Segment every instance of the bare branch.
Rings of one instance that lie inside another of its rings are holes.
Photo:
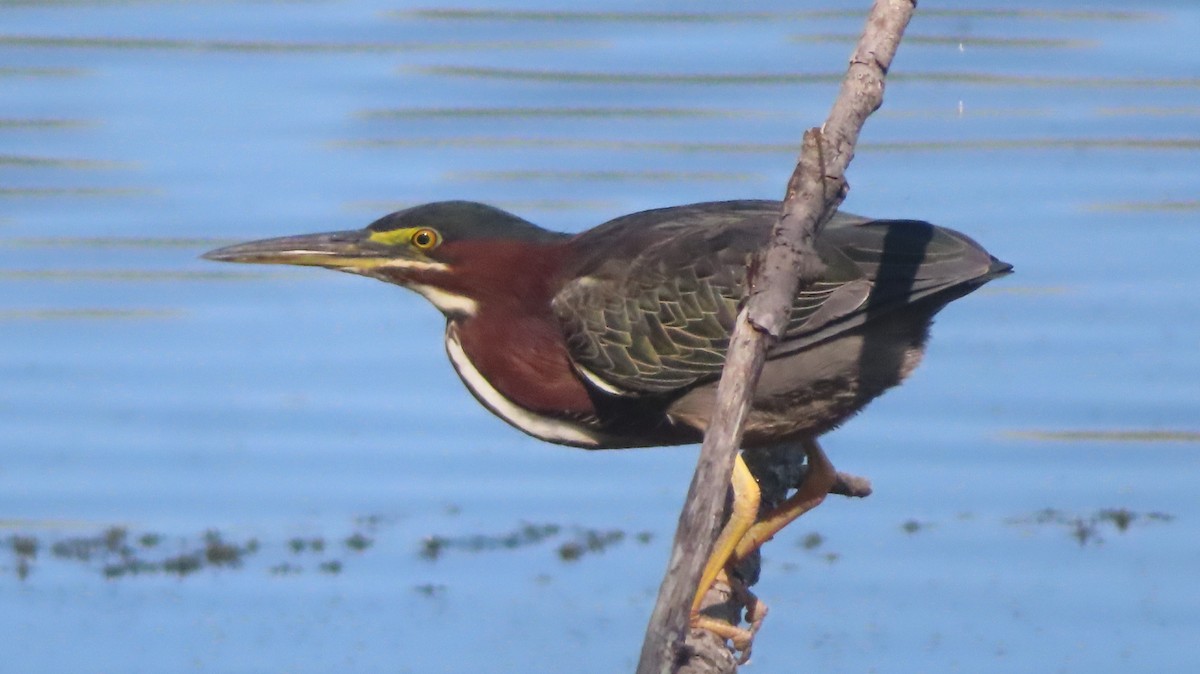
[[[717,393],[717,401],[678,525],[667,570],[648,628],[637,670],[638,674],[673,674],[687,664],[690,672],[732,672],[737,666],[724,662],[705,665],[690,655],[704,650],[686,642],[690,601],[719,530],[735,453],[740,445],[744,422],[768,347],[781,335],[797,286],[818,279],[823,266],[812,245],[818,233],[843,200],[848,186],[844,176],[865,119],[882,104],[884,78],[917,2],[913,0],[875,0],[831,113],[821,130],[811,129],[805,133],[801,158],[788,184],[786,199],[766,252],[758,257],[750,275],[751,295],[738,319]],[[864,484],[848,479],[842,481],[847,493],[864,493]]]

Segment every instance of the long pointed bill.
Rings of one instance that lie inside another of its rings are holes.
[[[228,246],[205,253],[204,258],[216,261],[265,264],[280,264],[323,267],[348,271],[364,271],[393,262],[397,252],[370,240],[364,230],[337,232],[273,238]]]

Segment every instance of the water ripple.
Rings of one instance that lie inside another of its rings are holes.
[[[388,16],[401,19],[468,21],[548,22],[671,23],[722,23],[854,18],[865,17],[865,10],[824,9],[801,11],[738,11],[716,12],[666,11],[521,10],[501,9],[450,8],[419,8],[387,12]],[[993,8],[969,9],[922,9],[919,14],[923,17],[991,19],[1023,19],[1065,21],[1137,21],[1157,17],[1154,13],[1133,11],[1072,9],[1066,10]]]
[[[841,81],[844,73],[837,71],[801,73],[765,72],[722,73],[660,72],[639,73],[627,72],[577,71],[479,66],[407,66],[405,70],[441,77],[448,77],[566,83],[603,84],[701,85],[706,86],[731,85],[791,85],[837,83]],[[889,82],[949,83],[1009,87],[1059,88],[1063,87],[1107,89],[1118,88],[1200,88],[1200,77],[1138,77],[1026,75],[979,72],[922,72],[901,71],[889,74]]]
[[[444,51],[489,51],[513,49],[557,49],[602,46],[602,42],[578,40],[502,40],[380,43],[345,43],[288,41],[114,37],[94,36],[86,37],[12,35],[0,35],[0,47],[27,47],[42,48],[171,50],[278,54],[285,53],[317,54],[330,53],[376,53]]]

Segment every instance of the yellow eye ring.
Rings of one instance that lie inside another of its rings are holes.
[[[438,246],[441,241],[441,236],[436,230],[428,228],[423,228],[415,230],[410,239],[413,246],[421,250],[430,250]]]

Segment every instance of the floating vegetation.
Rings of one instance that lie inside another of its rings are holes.
[[[193,549],[189,546],[183,551],[156,562],[148,560],[130,553],[131,548],[122,548],[119,561],[105,563],[103,567],[104,576],[111,579],[131,575],[162,572],[183,577],[206,568],[238,568],[242,565],[244,558],[257,552],[259,548],[258,540],[252,538],[240,545],[227,541],[216,529],[205,532],[199,546]]]
[[[323,536],[294,536],[267,547],[254,536],[238,542],[213,528],[194,538],[170,538],[158,532],[131,533],[125,526],[110,526],[92,535],[46,536],[16,532],[0,540],[0,553],[7,547],[13,563],[0,568],[11,572],[19,581],[34,578],[37,566],[51,561],[78,563],[111,580],[151,575],[171,575],[183,578],[207,571],[244,569],[248,559],[269,549],[286,558],[257,568],[277,578],[302,574],[308,567],[322,575],[340,575],[346,568],[343,560],[328,555],[337,547],[356,555],[374,547],[374,520],[359,519],[351,533],[337,539]],[[554,554],[562,562],[573,563],[590,554],[602,553],[630,539],[645,546],[655,539],[654,533],[554,524],[522,524],[508,533],[455,536],[430,535],[421,541],[419,555],[432,561],[452,551],[476,553],[525,548],[555,539]],[[1159,511],[1139,513],[1126,508],[1104,508],[1083,516],[1047,507],[1032,514],[1003,520],[1009,526],[1051,526],[1065,529],[1080,545],[1103,543],[1105,530],[1124,533],[1139,526],[1171,522],[1175,517]],[[810,532],[797,541],[798,547],[829,564],[840,561],[840,553],[828,550],[826,538],[818,532]],[[931,524],[910,518],[901,524],[901,530],[912,535],[930,528]],[[433,596],[444,592],[444,585],[416,585],[416,592]],[[26,521],[13,525],[30,526]]]
[[[269,567],[268,571],[271,575],[278,576],[282,576],[295,575],[303,572],[303,568],[288,562],[283,562]]]
[[[806,534],[797,541],[797,546],[814,558],[827,564],[832,564],[840,560],[842,554],[835,551],[823,550],[827,541],[825,537],[819,532],[811,532]],[[785,561],[781,564],[782,571],[791,572],[800,568],[795,562]]]
[[[36,558],[39,545],[38,540],[31,536],[25,536],[15,535],[10,538],[10,545],[14,553],[20,556],[32,558]]]
[[[557,549],[557,553],[560,559],[568,562],[575,561],[590,553],[600,553],[623,541],[626,535],[624,531],[614,529],[608,530],[585,529],[576,531],[571,539],[559,545]]]
[[[420,556],[427,559],[436,560],[449,549],[468,552],[477,552],[501,549],[514,549],[537,544],[560,533],[561,527],[555,524],[524,524],[514,531],[494,535],[480,534],[458,537],[448,537],[437,535],[428,536],[421,543]]]
[[[1080,546],[1104,543],[1102,531],[1106,529],[1125,534],[1134,525],[1161,523],[1174,521],[1174,516],[1160,512],[1137,513],[1126,508],[1105,508],[1090,514],[1078,515],[1069,513],[1052,508],[1046,508],[1028,516],[1010,519],[1007,523],[1011,525],[1026,526],[1053,526],[1066,528]]]
[[[108,528],[98,535],[89,537],[71,537],[54,543],[51,547],[51,553],[56,558],[88,562],[92,560],[94,556],[101,554],[110,555],[132,554],[132,549],[127,546],[127,531],[124,527],[114,526]]]
[[[361,552],[373,545],[374,541],[373,539],[360,532],[355,532],[343,541],[346,548],[356,552]]]
[[[77,562],[99,568],[103,577],[111,579],[130,575],[163,573],[185,576],[207,567],[239,567],[244,557],[257,551],[258,543],[253,538],[240,545],[229,542],[216,530],[206,531],[198,544],[182,543],[180,552],[155,559],[148,558],[146,554],[157,547],[163,538],[158,534],[148,533],[133,538],[124,526],[112,526],[93,536],[74,536],[55,541],[49,545],[50,556],[56,560]],[[31,535],[9,537],[9,545],[18,559],[17,575],[22,581],[29,576],[41,542]]]
[[[294,537],[288,541],[287,545],[291,552],[296,555],[303,554],[307,552],[318,553],[324,552],[326,546],[324,538],[320,537],[308,538]]]
[[[205,571],[242,569],[249,558],[261,552],[265,546],[255,537],[236,542],[214,528],[206,531],[196,538],[171,539],[158,532],[131,533],[125,526],[110,526],[93,535],[69,536],[50,539],[27,533],[14,534],[0,540],[0,551],[7,547],[16,561],[11,567],[20,581],[29,578],[35,569],[35,564],[47,561],[74,562],[98,571],[101,577],[112,580],[147,575],[174,575],[182,578]],[[340,574],[345,568],[342,560],[324,557],[328,551],[327,539],[321,536],[291,538],[274,548],[278,554],[289,554],[293,557],[265,567],[272,576],[294,575],[304,571],[304,565],[294,560],[296,555],[312,555],[315,570],[326,575]],[[370,547],[374,540],[357,526],[355,531],[344,538],[346,549],[359,553]]]
[[[1059,431],[1043,430],[1031,430],[1027,431],[1011,431],[1004,433],[1008,437],[1025,440],[1071,442],[1176,442],[1191,443],[1200,442],[1200,431],[1180,430],[1063,430]]]
[[[29,576],[33,563],[37,556],[40,541],[31,536],[14,535],[9,538],[9,544],[16,558],[15,571],[19,580],[24,580]]]
[[[601,552],[628,539],[629,533],[619,529],[599,529],[579,526],[568,529],[556,524],[524,524],[512,531],[493,535],[483,534],[455,537],[429,536],[422,540],[419,555],[434,561],[450,550],[481,552],[506,549],[511,550],[535,545],[564,534],[567,538],[556,546],[556,553],[561,561],[573,562],[588,554]],[[653,533],[643,530],[632,537],[638,542],[645,545],[653,540]]]

